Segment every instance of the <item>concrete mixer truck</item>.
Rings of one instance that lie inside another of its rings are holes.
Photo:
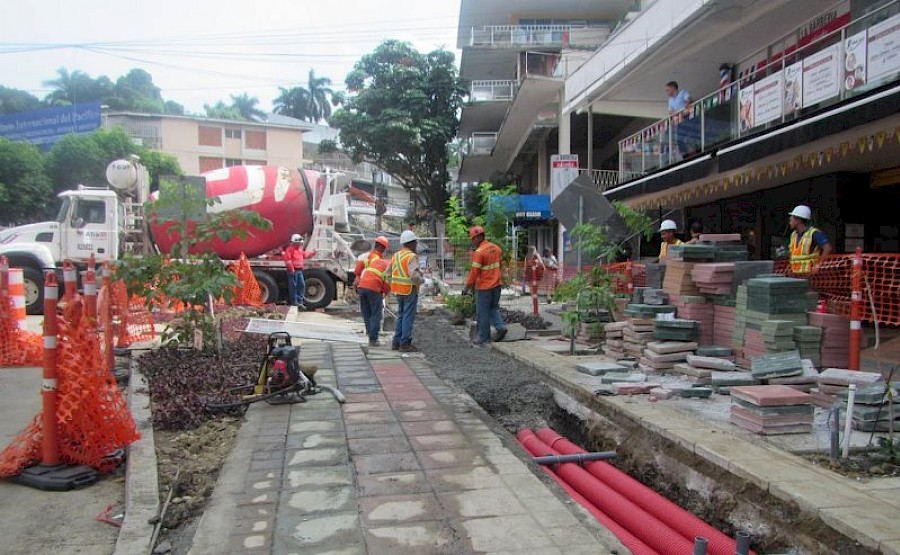
[[[248,165],[217,169],[184,181],[205,189],[206,197],[218,197],[219,201],[206,210],[222,211],[239,208],[255,211],[273,223],[269,231],[254,231],[248,238],[192,245],[194,249],[213,250],[225,261],[237,260],[242,253],[247,256],[263,293],[263,302],[272,303],[285,299],[288,291],[286,266],[276,251],[288,243],[292,234],[298,233],[308,238],[307,248],[316,250],[316,256],[308,260],[304,273],[307,285],[306,304],[311,308],[326,307],[337,297],[338,284],[352,283],[356,254],[369,247],[348,234],[348,198],[349,180],[343,175],[281,167]],[[27,314],[42,314],[44,274],[50,270],[60,271],[64,260],[70,260],[76,267],[85,268],[92,255],[98,264],[116,260],[126,253],[169,252],[175,239],[164,231],[164,224],[143,219],[144,201],[151,200],[146,169],[134,158],[130,160],[116,160],[107,167],[108,187],[79,187],[59,193],[61,204],[55,221],[19,226],[0,231],[0,255],[7,257],[11,267],[23,269]]]

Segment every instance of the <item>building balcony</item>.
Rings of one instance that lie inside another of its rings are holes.
[[[469,47],[505,48],[520,49],[532,47],[596,47],[603,43],[609,35],[610,31],[608,27],[599,26],[595,27],[567,25],[491,25],[471,28]]]
[[[470,86],[469,97],[470,102],[511,101],[515,95],[518,86],[518,82],[514,80],[478,80],[472,82]]]
[[[471,135],[469,142],[467,151],[469,156],[490,156],[497,142],[498,133],[482,132],[476,132]]]

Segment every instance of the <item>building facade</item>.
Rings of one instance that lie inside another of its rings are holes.
[[[892,209],[900,198],[900,163],[900,56],[893,44],[900,44],[900,4],[895,0],[858,0],[794,2],[788,0],[703,2],[694,0],[659,0],[624,3],[592,2],[596,19],[602,7],[621,15],[601,44],[569,66],[559,85],[558,122],[535,140],[544,108],[529,108],[517,98],[525,89],[520,82],[500,117],[471,100],[461,125],[473,146],[486,146],[462,167],[484,177],[492,169],[514,173],[523,190],[545,190],[552,154],[575,154],[581,172],[589,172],[609,200],[623,201],[659,219],[674,218],[682,231],[695,219],[709,232],[741,233],[756,258],[770,258],[787,239],[787,212],[796,204],[807,204],[813,208],[813,224],[826,231],[838,252],[851,252],[858,246],[869,252],[900,252],[900,236]],[[491,60],[464,40],[463,27],[474,29],[479,3],[463,0],[460,19],[460,46],[463,50],[463,70],[474,70],[476,59]],[[691,102],[670,115],[666,87],[671,80],[690,93]],[[503,144],[503,133],[514,117],[532,120],[513,146]],[[575,12],[582,3],[564,1],[553,4],[554,13]],[[512,23],[525,18],[498,3],[492,6]],[[649,243],[641,254],[654,255],[656,246]]]
[[[304,166],[303,135],[312,128],[309,124],[296,119],[269,113],[266,122],[235,121],[192,116],[180,116],[123,112],[104,112],[101,119],[104,127],[120,126],[136,141],[146,146],[175,156],[186,175],[195,175],[219,168],[245,164],[271,165],[298,168]]]

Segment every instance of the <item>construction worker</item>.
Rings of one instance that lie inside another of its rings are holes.
[[[383,236],[377,236],[374,240],[373,248],[364,256],[360,257],[357,261],[354,271],[354,280],[352,285],[354,288],[358,286],[361,274],[374,260],[385,257],[385,253],[389,246],[389,242],[387,238]]]
[[[357,289],[359,296],[360,309],[369,341],[370,347],[380,347],[379,336],[382,320],[384,295],[390,291],[390,286],[388,281],[390,261],[383,258],[378,257],[368,263],[367,267],[363,270],[357,281]]]
[[[660,253],[658,259],[658,263],[663,263],[668,255],[668,250],[670,246],[679,245],[683,244],[681,240],[677,238],[676,234],[677,228],[677,224],[672,219],[667,219],[662,222],[659,229],[662,241],[660,249]]]
[[[402,352],[414,352],[418,350],[412,343],[413,328],[418,302],[418,288],[424,281],[424,277],[420,269],[416,250],[418,238],[412,230],[405,230],[401,233],[400,240],[402,249],[393,255],[390,265],[390,290],[396,297],[398,301],[398,309],[395,333],[392,340],[392,350],[398,350]]]
[[[789,246],[791,271],[795,274],[808,274],[814,271],[817,265],[821,262],[821,258],[827,256],[833,252],[833,246],[822,231],[810,225],[811,221],[811,209],[804,205],[797,205],[789,214],[790,218],[789,223],[792,232]]]
[[[695,244],[700,243],[700,237],[703,233],[703,226],[702,222],[698,221],[694,221],[690,226],[689,230],[690,234],[690,239],[685,243],[690,244]]]
[[[483,345],[492,340],[499,343],[507,334],[507,327],[500,314],[499,305],[502,287],[501,278],[501,267],[502,251],[500,247],[486,240],[484,229],[480,226],[472,226],[469,231],[469,235],[473,249],[471,268],[465,284],[464,294],[470,294],[474,289],[476,296],[476,316],[478,337],[474,344]],[[493,339],[490,334],[492,324],[495,329]]]
[[[283,257],[287,267],[289,278],[288,277],[289,293],[289,304],[296,306],[301,309],[306,309],[305,300],[305,294],[306,286],[303,271],[305,264],[305,260],[316,255],[316,250],[306,250],[304,246],[304,238],[299,234],[292,234],[290,245],[284,250]]]

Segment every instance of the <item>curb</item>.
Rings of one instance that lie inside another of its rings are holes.
[[[114,555],[145,555],[150,552],[150,541],[155,525],[150,523],[157,517],[160,505],[156,455],[148,386],[146,379],[137,370],[136,359],[130,358],[130,377],[128,387],[128,405],[142,437],[127,447],[125,482],[125,516],[116,543]]]

